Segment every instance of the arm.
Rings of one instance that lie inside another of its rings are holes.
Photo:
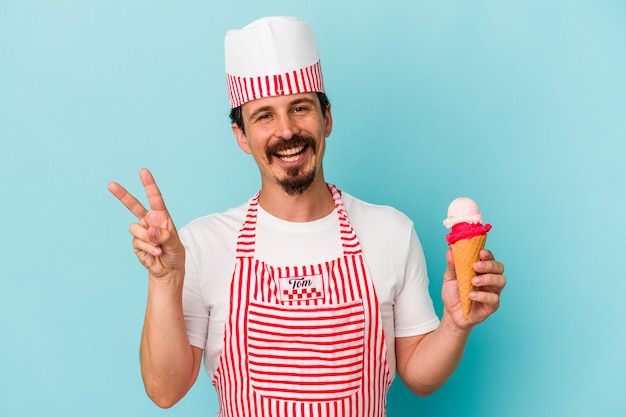
[[[158,406],[165,408],[171,407],[185,395],[198,377],[203,350],[190,345],[184,323],[182,307],[182,277],[164,281],[149,275],[148,297],[140,350],[140,357],[142,377],[147,394]]]
[[[499,308],[500,294],[505,285],[504,266],[495,260],[490,252],[486,250],[481,251],[481,261],[477,262],[474,267],[478,274],[472,281],[477,289],[472,295],[473,304],[468,321],[464,320],[460,301],[451,251],[448,249],[447,256],[448,267],[444,275],[442,294],[444,305],[444,313],[440,324],[436,330],[428,334],[396,339],[397,372],[404,383],[417,395],[428,395],[440,388],[452,374],[460,362],[470,333],[473,327],[487,318]]]
[[[148,271],[148,297],[140,353],[142,375],[147,394],[159,407],[170,407],[183,397],[196,380],[201,363],[202,349],[190,346],[183,319],[182,300],[182,292],[185,270],[185,251],[153,177],[146,168],[139,173],[149,201],[150,211],[146,210],[138,200],[117,183],[109,183],[109,190],[139,219],[139,223],[131,224],[130,231],[133,236],[133,245],[136,256]]]

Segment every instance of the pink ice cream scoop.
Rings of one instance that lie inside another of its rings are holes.
[[[446,234],[446,242],[450,245],[462,239],[470,239],[477,236],[484,235],[493,228],[490,224],[482,225],[482,215],[476,203],[471,199],[467,197],[459,197],[451,202],[448,208],[448,217],[443,221],[444,227],[452,229],[450,233]]]

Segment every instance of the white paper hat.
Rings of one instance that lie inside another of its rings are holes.
[[[225,38],[225,68],[227,76],[228,91],[231,109],[250,101],[266,97],[311,92],[325,92],[323,82],[319,54],[311,28],[306,21],[295,17],[267,17],[255,21],[241,29],[227,31]]]

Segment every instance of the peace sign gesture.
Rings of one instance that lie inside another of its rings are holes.
[[[185,254],[184,248],[179,238],[173,222],[168,212],[159,189],[150,171],[144,168],[140,172],[140,177],[148,199],[150,210],[146,209],[137,199],[118,183],[114,182],[110,183],[108,187],[109,191],[123,203],[137,218],[139,222],[131,225],[129,230],[133,236],[133,245],[135,253],[140,262],[147,268],[151,276],[157,278],[165,278],[175,272],[184,272]]]

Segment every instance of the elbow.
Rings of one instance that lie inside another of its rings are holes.
[[[439,387],[429,388],[431,387],[421,387],[419,388],[410,388],[411,391],[417,396],[421,397],[425,397],[429,396],[438,390]]]
[[[151,377],[146,373],[142,374],[145,392],[150,399],[159,407],[163,409],[167,409],[172,407],[180,401],[186,394],[192,386],[195,378],[188,381],[186,377],[170,373],[156,377]]]
[[[177,401],[167,401],[160,399],[152,399],[155,404],[159,407],[163,409],[168,409],[172,407],[176,402]]]
[[[144,383],[145,392],[154,404],[163,409],[167,409],[173,407],[185,394],[187,390],[172,389],[172,387],[164,387],[160,385],[153,385]]]
[[[169,395],[160,394],[152,393],[146,390],[148,397],[159,407],[163,409],[168,409],[174,406],[180,399],[180,397]]]
[[[421,397],[425,397],[429,396],[434,393],[440,388],[442,387],[443,383],[426,383],[414,379],[406,378],[399,378],[409,390],[415,395]]]
[[[187,378],[183,377],[178,377],[173,374],[168,374],[155,378],[150,378],[144,374],[143,379],[145,391],[148,397],[159,407],[163,409],[167,409],[172,407],[180,401],[187,393],[195,381],[196,372],[193,379],[187,381]]]

